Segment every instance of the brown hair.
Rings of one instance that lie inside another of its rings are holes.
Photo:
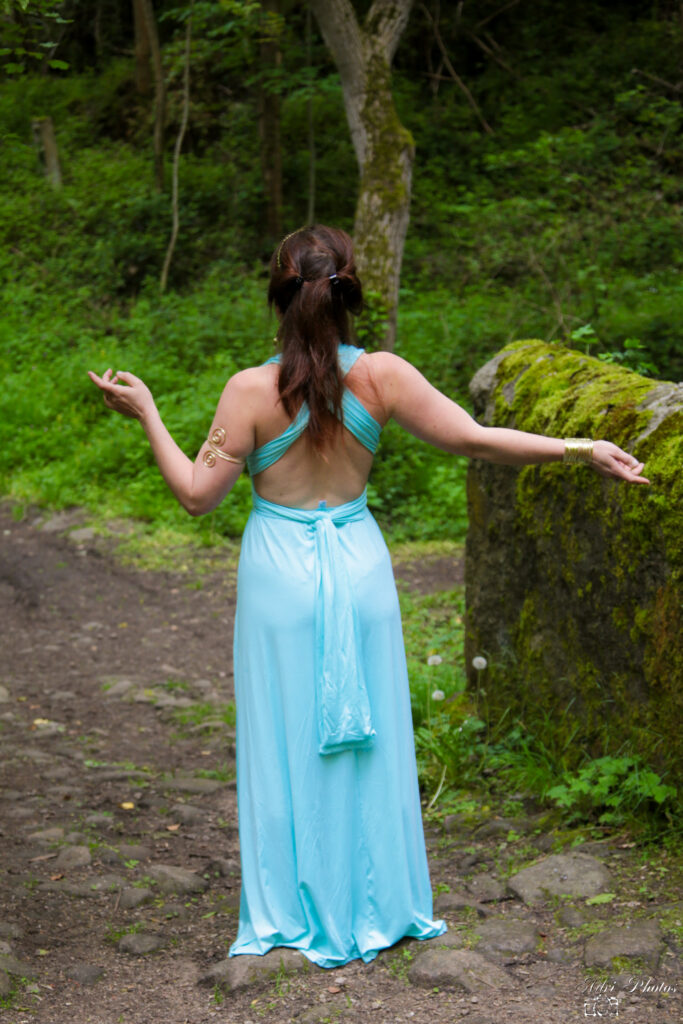
[[[316,449],[320,451],[340,423],[343,386],[337,363],[337,345],[349,342],[349,312],[358,313],[362,307],[362,289],[356,274],[351,239],[343,230],[313,224],[285,237],[271,259],[268,302],[275,305],[281,316],[277,337],[282,347],[278,389],[285,410],[292,418],[305,401],[311,413],[307,431]]]

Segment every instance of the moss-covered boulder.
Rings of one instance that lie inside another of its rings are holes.
[[[467,623],[466,656],[486,655],[489,665],[480,681],[472,668],[471,684],[486,691],[481,699],[494,719],[507,712],[537,733],[552,723],[576,749],[594,757],[626,748],[666,771],[670,781],[680,773],[683,757],[681,726],[683,705],[683,385],[654,381],[559,346],[536,341],[521,341],[508,346],[478,372],[470,385],[479,422],[561,437],[589,437],[611,440],[643,461],[652,486],[632,486],[603,478],[588,467],[558,463],[518,469],[473,461],[468,476],[469,531],[466,554]]]

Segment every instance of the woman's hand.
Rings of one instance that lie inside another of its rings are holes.
[[[102,391],[105,406],[109,409],[130,418],[142,421],[154,408],[154,401],[150,391],[143,381],[132,374],[118,371],[112,378],[112,369],[107,369],[101,378],[90,370],[88,374],[93,383]]]
[[[591,464],[595,470],[604,476],[624,480],[630,483],[643,484],[649,484],[650,480],[640,475],[645,465],[633,456],[625,452],[612,443],[602,440],[598,440],[593,443],[593,455]]]

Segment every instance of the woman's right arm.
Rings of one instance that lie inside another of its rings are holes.
[[[413,435],[436,447],[452,453],[502,464],[521,466],[562,460],[565,452],[565,440],[511,429],[481,426],[461,407],[431,385],[421,373],[409,363],[391,353],[381,352],[372,356],[386,412]],[[644,465],[609,441],[594,441],[592,465],[601,474],[635,483],[650,483],[641,475]]]
[[[228,381],[219,402],[209,434],[210,440],[218,430],[217,442],[205,441],[195,460],[189,459],[176,443],[163,422],[150,391],[142,380],[130,373],[118,371],[113,377],[110,368],[100,377],[89,370],[89,377],[102,393],[108,409],[137,420],[141,423],[162,476],[181,505],[193,516],[203,515],[213,510],[232,489],[243,468],[246,457],[255,447],[254,436],[258,389],[254,384],[254,370],[241,371]]]

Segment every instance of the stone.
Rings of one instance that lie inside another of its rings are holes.
[[[480,954],[471,950],[457,949],[431,949],[416,956],[408,972],[408,978],[412,984],[426,988],[458,986],[473,994],[511,988],[514,987],[514,981],[501,967],[489,961]]]
[[[176,790],[193,794],[211,794],[223,788],[226,784],[217,780],[191,776],[177,776],[174,778],[164,780],[163,785],[164,789],[169,790]]]
[[[87,815],[85,819],[86,824],[96,827],[111,827],[114,823],[113,815],[103,812],[94,812]]]
[[[0,955],[12,955],[12,948],[10,943],[4,940],[0,940]]]
[[[455,949],[460,949],[469,944],[469,937],[463,932],[449,927],[449,930],[432,941],[440,947],[445,947]]]
[[[76,869],[87,866],[93,861],[88,846],[76,845],[70,847],[66,847],[60,851],[54,866],[57,871],[67,871]]]
[[[0,997],[6,997],[10,995],[12,990],[12,983],[10,975],[0,968]]]
[[[206,812],[189,804],[176,804],[170,809],[169,813],[173,820],[181,823],[185,825],[193,825],[202,823],[206,821]]]
[[[4,972],[9,975],[20,978],[27,977],[25,978],[34,979],[36,973],[34,969],[28,964],[15,958],[14,956],[5,954],[0,954],[0,972]]]
[[[135,703],[146,704],[154,704],[165,695],[163,690],[152,687],[147,687],[135,690],[132,695],[132,698]]]
[[[480,904],[474,896],[468,893],[456,892],[441,892],[436,898],[434,902],[434,907],[435,913],[441,914],[459,911],[469,908],[474,908],[479,916],[484,917],[490,912]]]
[[[123,858],[119,851],[115,849],[107,847],[104,847],[97,850],[97,859],[103,864],[113,866],[121,866],[123,863]]]
[[[551,855],[538,863],[522,870],[508,879],[508,887],[527,904],[542,902],[548,895],[566,895],[578,897],[590,897],[610,889],[611,879],[608,871],[601,862],[589,855],[576,853]]]
[[[88,841],[86,836],[82,833],[74,831],[67,833],[64,837],[64,841],[70,845],[86,845]]]
[[[346,997],[342,995],[331,998],[308,1008],[296,1017],[296,1024],[326,1024],[346,1019],[351,1019],[350,1014],[356,1019],[356,1010],[348,1004]]]
[[[591,916],[587,910],[571,906],[562,906],[557,913],[557,919],[558,923],[561,927],[574,928],[579,927],[588,921]]]
[[[645,962],[651,970],[658,966],[662,950],[662,930],[657,920],[636,920],[624,926],[610,926],[587,940],[585,947],[584,962],[587,967],[611,967],[613,958],[637,958]]]
[[[71,541],[77,544],[81,544],[95,539],[96,535],[95,530],[89,527],[83,527],[73,530],[69,533],[68,538]]]
[[[476,947],[477,952],[485,954],[491,953],[504,955],[529,953],[536,950],[539,942],[539,935],[536,926],[531,922],[511,919],[491,918],[477,926],[476,933],[481,938]]]
[[[7,687],[1,684],[0,685],[0,704],[4,703],[8,703],[10,700],[10,693]]]
[[[477,839],[488,838],[506,837],[510,831],[514,831],[518,833],[523,833],[528,824],[526,821],[508,818],[493,818],[480,826],[476,831],[476,835]]]
[[[121,893],[119,903],[120,909],[133,909],[142,904],[151,900],[154,895],[151,889],[134,887],[127,887]]]
[[[546,953],[546,961],[553,963],[562,964],[577,963],[580,959],[580,947],[574,947],[568,948],[557,946],[552,946],[547,948]]]
[[[160,912],[167,920],[175,919],[179,919],[183,920],[189,917],[191,912],[189,907],[182,903],[175,901],[170,901],[164,904]],[[222,907],[219,909],[218,903],[212,903],[212,905],[217,912],[222,912]]]
[[[40,523],[41,530],[46,533],[59,532],[63,532],[71,528],[81,524],[85,516],[85,511],[77,508],[73,508],[55,514]]]
[[[0,921],[0,936],[9,939],[20,939],[23,935],[23,929],[18,924],[11,922]]]
[[[65,730],[65,726],[61,723],[51,720],[36,720],[33,725],[34,734],[36,738],[45,739],[54,737],[62,734]]]
[[[119,847],[119,854],[126,860],[130,860],[145,861],[150,859],[152,852],[149,847],[141,844],[121,844]]]
[[[683,505],[683,475],[680,471],[680,440],[683,429],[683,385],[654,380],[555,344],[526,339],[509,345],[476,374],[471,386],[475,418],[486,427],[510,427],[554,437],[582,436],[608,438],[643,462],[665,501],[644,501],[646,488],[631,488],[637,499],[625,504],[623,488],[581,468],[573,475],[556,466],[510,467],[475,459],[469,462],[467,484],[469,523],[466,551],[467,631],[464,659],[472,688],[478,685],[471,658],[485,650],[490,664],[483,678],[489,716],[521,717],[532,736],[554,715],[563,715],[563,728],[576,746],[614,754],[620,749],[637,750],[644,764],[654,764],[661,777],[678,778],[683,755],[680,678],[683,667],[683,623],[680,509]],[[503,671],[501,664],[515,663],[515,673]]]
[[[84,986],[92,986],[104,975],[104,968],[89,964],[78,964],[68,969],[66,973],[67,978]]]
[[[232,992],[267,982],[277,977],[282,973],[289,974],[308,969],[312,966],[304,955],[292,949],[280,948],[274,949],[262,956],[243,955],[218,962],[200,977],[200,984],[210,986],[218,986],[223,990]]]
[[[188,894],[204,892],[208,887],[208,881],[194,872],[176,866],[155,864],[147,868],[145,874],[156,881],[161,891],[165,893]]]
[[[105,690],[104,696],[107,698],[118,698],[124,696],[138,684],[136,682],[127,677],[106,677],[101,683]]]
[[[164,948],[166,940],[161,934],[140,932],[138,933],[130,933],[122,937],[118,944],[119,951],[133,955],[145,955]]]
[[[467,888],[479,903],[493,902],[505,899],[506,895],[506,887],[493,876],[487,873],[481,873],[472,877],[467,883]]]
[[[239,861],[235,858],[228,858],[216,857],[211,860],[207,866],[207,871],[212,872],[218,872],[220,876],[228,878],[240,876],[240,866]]]
[[[98,898],[103,895],[118,891],[124,887],[125,883],[123,879],[116,875],[103,875],[105,876],[94,877],[89,881],[84,882],[54,881],[43,882],[38,887],[40,891],[62,893],[75,898]]]
[[[29,841],[48,844],[63,840],[65,833],[63,828],[59,827],[54,827],[29,834],[28,839]]]

